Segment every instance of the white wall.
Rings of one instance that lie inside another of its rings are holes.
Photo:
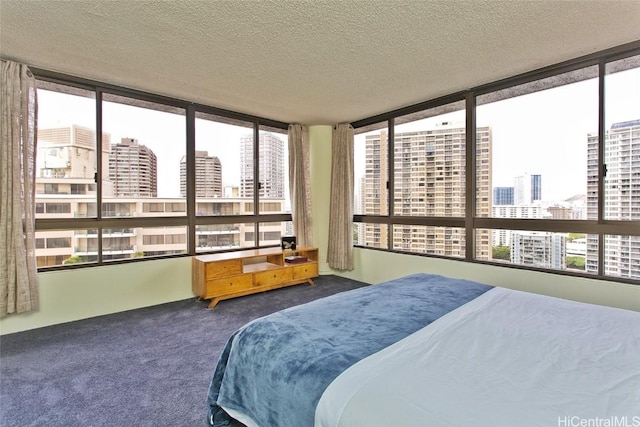
[[[508,268],[502,268],[479,264],[418,256],[396,254],[375,250],[354,248],[354,272],[343,273],[335,272],[340,275],[369,283],[377,283],[413,273],[422,272],[478,281],[487,284],[584,302],[640,311],[640,286],[607,281],[566,276]]]
[[[309,133],[310,141],[314,243],[319,249],[320,274],[336,274],[369,283],[377,283],[416,272],[424,272],[474,280],[489,284],[534,292],[564,298],[640,311],[640,286],[564,276],[418,256],[403,255],[359,248],[354,249],[355,271],[349,272],[331,271],[326,262],[326,252],[328,245],[332,126],[312,126]],[[191,291],[191,258],[185,257],[97,267],[40,273],[40,308],[37,312],[12,315],[0,319],[0,335],[153,305],[195,297]]]
[[[114,265],[39,273],[40,291],[40,309],[34,312],[13,314],[0,319],[0,334],[6,334],[61,323],[148,306],[194,297],[191,291],[191,258],[185,257]]]
[[[328,239],[331,184],[331,154],[332,126],[311,126],[309,129],[310,153],[310,164],[312,207],[313,245],[319,248],[319,274],[333,274],[327,263],[327,255]]]

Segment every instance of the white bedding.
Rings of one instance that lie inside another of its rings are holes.
[[[640,313],[576,302],[499,288],[495,288],[395,344],[357,363],[333,381],[322,396],[316,410],[315,425],[319,427],[390,426],[503,426],[640,425]]]

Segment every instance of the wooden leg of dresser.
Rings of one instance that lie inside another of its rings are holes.
[[[210,310],[214,308],[221,299],[216,297],[211,299],[209,304],[207,310]]]
[[[314,286],[314,281],[312,279],[308,279],[308,283],[312,286]]]

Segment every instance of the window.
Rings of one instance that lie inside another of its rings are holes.
[[[260,229],[259,244],[261,246],[270,246],[274,245],[281,246],[281,237],[289,235],[293,235],[293,223],[289,220],[284,222],[264,222],[259,224]]]
[[[64,265],[77,264],[81,263],[89,265],[97,261],[97,248],[88,248],[87,243],[88,238],[92,233],[88,230],[80,230],[61,229],[57,230],[36,231],[36,258],[38,267],[58,267]]]
[[[353,240],[355,245],[375,248],[386,249],[388,248],[388,235],[389,237],[388,228],[389,228],[388,224],[383,223],[363,222],[354,222],[354,236]]]
[[[102,235],[102,253],[105,260],[111,260],[141,258],[145,257],[186,253],[186,232],[187,228],[183,226],[177,227],[151,227],[117,228],[104,229]]]
[[[476,187],[479,195],[476,199],[476,217],[539,220],[587,220],[587,193],[597,205],[597,191],[588,193],[589,169],[589,157],[596,161],[590,164],[597,169],[598,146],[598,66],[594,65],[484,94],[476,98],[477,135],[476,140],[476,156],[485,162],[476,162]],[[493,260],[494,253],[502,257],[506,246],[510,251],[510,259],[501,258],[497,261],[544,269],[566,270],[568,265],[586,264],[586,251],[571,255],[577,259],[573,264],[566,255],[566,237],[573,233],[569,230],[559,232],[526,230],[478,229],[476,233],[476,259]],[[590,142],[595,137],[596,145]],[[494,200],[494,196],[504,196]]]
[[[165,241],[165,236],[163,235],[147,235],[143,236],[143,244],[146,245],[163,245]]]
[[[46,213],[49,214],[70,214],[71,212],[71,203],[56,203],[50,202],[52,203],[46,203],[45,205]]]
[[[597,274],[597,240],[593,242],[595,246],[589,247],[587,243],[587,234],[583,233],[496,229],[477,229],[476,234],[490,235],[492,239],[489,253],[484,254],[486,259],[494,262],[560,271]],[[588,255],[594,261],[587,267]],[[482,255],[478,254],[478,258]]]
[[[604,161],[606,165],[606,174],[604,182],[604,219],[625,221],[640,220],[640,54],[626,59],[611,62],[606,65],[605,86],[605,114]],[[589,144],[597,146],[598,141],[590,133],[589,138]],[[590,187],[597,185],[597,181],[590,180]]]
[[[397,251],[455,257],[465,257],[465,229],[439,226],[440,218],[457,218],[461,225],[465,214],[466,174],[466,113],[464,100],[459,100],[395,117],[390,122],[392,133],[380,123],[365,127],[365,132],[359,132],[354,151],[357,157],[361,175],[355,190],[357,204],[363,217],[360,223],[354,224],[354,241],[357,245],[380,248],[391,248]],[[383,216],[376,221],[370,220],[368,216]],[[389,186],[393,189],[389,200]]]
[[[466,152],[465,147],[466,133],[464,101],[457,102],[395,118],[393,167],[394,179],[394,215],[399,216],[420,216],[463,217],[465,210],[465,166]]]
[[[129,216],[139,214],[140,200],[151,205],[148,211],[165,216],[164,203],[178,202],[182,197],[179,186],[180,178],[179,160],[186,154],[186,112],[184,108],[171,107],[166,105],[112,94],[104,94],[102,103],[103,133],[102,147],[103,153],[108,153],[107,161],[102,160],[107,169],[103,174],[107,181],[103,186],[103,216],[108,217],[113,213],[106,206],[118,201],[129,202]]]
[[[254,192],[253,183],[253,149],[254,143],[253,126],[250,122],[234,120],[229,120],[219,116],[205,113],[196,113],[196,132],[195,184],[197,209],[196,214],[200,216],[220,216],[253,214],[253,205],[247,207],[247,203],[253,203]],[[186,196],[187,174],[186,157],[180,160],[181,175],[180,182],[181,190]]]
[[[279,245],[279,238],[287,229],[291,219],[288,195],[287,124],[201,106],[121,88],[107,88],[39,71],[38,79],[39,113],[36,192],[37,263],[40,268],[60,267],[71,264],[91,265],[164,256],[184,255],[267,245]],[[254,134],[263,142],[257,156],[259,169],[264,173],[265,193],[258,196],[253,164]],[[257,224],[265,223],[258,240],[254,239]]]
[[[496,218],[544,218],[548,216],[548,207],[555,210],[566,209],[569,219],[586,219],[585,205],[587,192],[589,141],[595,138],[597,151],[598,129],[598,66],[592,66],[477,96],[476,120],[478,132],[476,143],[476,151],[478,158],[488,152],[486,168],[478,164],[476,183],[478,187],[491,186],[490,196],[498,189],[510,189],[513,195],[512,204],[485,203],[485,197],[477,199],[477,216],[490,216]]]
[[[393,249],[398,251],[434,255],[458,258],[464,258],[465,254],[465,232],[463,228],[451,227],[447,227],[425,226],[404,224],[402,225],[394,225],[393,242]]]
[[[142,212],[147,213],[147,212],[152,213],[165,213],[165,203],[153,202],[154,203],[142,202]],[[116,204],[110,203],[103,203],[103,212],[107,212],[112,213],[113,206]],[[108,214],[104,216],[109,216]]]
[[[388,175],[388,152],[389,146],[387,121],[358,129],[354,137],[354,215],[364,215],[364,222],[354,222],[353,241],[355,245],[379,248],[388,248],[388,225],[373,222],[367,217],[378,216],[387,216],[389,204]]]
[[[605,95],[604,158],[606,173],[604,180],[604,219],[627,222],[640,221],[640,107],[640,55],[636,55],[607,63],[604,84]],[[604,274],[610,276],[640,279],[640,235],[606,234],[604,238]],[[597,257],[587,255],[587,265],[593,272]],[[591,245],[598,243],[598,235],[590,234],[586,237]],[[592,200],[589,200],[587,210],[592,213],[598,211]],[[597,180],[590,179],[589,186],[593,191],[597,186]],[[596,144],[590,135],[589,140],[590,146]],[[596,175],[596,169],[589,177]]]
[[[387,122],[385,122],[368,127],[367,131],[357,133],[354,137],[354,182],[355,186],[354,193],[354,214],[359,215],[386,215],[388,211],[388,136]]]
[[[291,206],[289,194],[288,151],[288,135],[281,130],[276,130],[261,126],[259,132],[258,148],[259,152],[258,179],[259,187],[258,194],[260,202],[259,207],[259,213],[291,213]],[[253,166],[253,158],[243,158],[243,164]],[[279,233],[285,231],[281,229]],[[279,236],[277,240],[279,245]]]
[[[46,213],[72,213],[74,217],[96,217],[96,191],[84,191],[95,182],[95,174],[97,170],[95,117],[96,113],[95,91],[38,80],[38,119],[36,165],[36,203],[46,203],[47,207]],[[46,202],[52,198],[58,198],[61,194],[74,196],[67,206],[59,212],[54,211],[54,204]]]
[[[206,252],[237,249],[256,246],[253,237],[253,232],[255,225],[251,223],[227,223],[223,224],[216,224],[200,225],[196,227],[196,252]]]
[[[639,52],[621,47],[452,95],[353,123],[356,132],[370,139],[383,140],[382,132],[392,136],[387,146],[394,158],[387,170],[381,171],[376,178],[381,182],[391,181],[393,192],[388,204],[391,216],[380,210],[363,208],[354,215],[354,241],[357,246],[387,248],[381,240],[389,239],[391,245],[389,250],[570,274],[634,282],[640,278],[640,86],[640,57]],[[374,199],[374,193],[363,178],[356,188],[356,206],[367,206],[361,201]],[[355,147],[356,164],[370,164],[369,151]],[[381,117],[386,118],[390,130],[379,131]]]
[[[49,248],[70,248],[71,246],[71,239],[67,237],[57,237],[55,238],[50,238],[46,239],[46,247]]]
[[[58,194],[59,192],[58,188],[58,184],[46,183],[44,186],[44,193],[47,194]]]

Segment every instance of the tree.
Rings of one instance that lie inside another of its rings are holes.
[[[72,264],[85,262],[83,258],[81,256],[77,255],[73,255],[63,261],[63,264]]]
[[[584,257],[578,256],[567,256],[566,258],[566,262],[567,268],[574,269],[585,270],[586,261]]]
[[[581,239],[586,237],[587,236],[583,233],[568,233],[567,237],[567,241],[570,242],[576,239]]]
[[[494,246],[492,249],[492,255],[493,259],[511,260],[510,259],[510,247],[508,246]]]

